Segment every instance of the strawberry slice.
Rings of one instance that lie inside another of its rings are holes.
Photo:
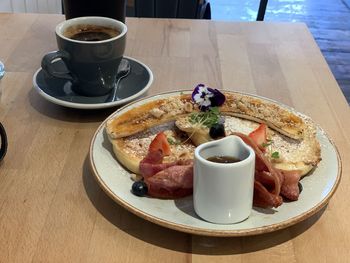
[[[162,151],[163,154],[166,155],[170,155],[171,152],[170,145],[164,132],[161,132],[156,135],[156,136],[152,141],[149,147],[149,152]]]
[[[265,146],[267,142],[267,126],[265,123],[261,123],[259,127],[253,131],[248,135],[258,146],[262,151],[265,151],[266,147]]]

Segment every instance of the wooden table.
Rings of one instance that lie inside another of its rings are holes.
[[[338,190],[327,207],[309,219],[283,230],[263,235],[240,238],[216,238],[191,235],[164,228],[137,217],[112,201],[101,189],[93,178],[87,158],[91,138],[101,122],[116,109],[100,110],[75,110],[54,105],[40,97],[32,87],[32,76],[39,67],[42,56],[47,52],[56,49],[54,30],[56,24],[64,19],[62,15],[12,14],[0,14],[0,58],[5,64],[7,73],[0,82],[0,120],[7,129],[9,140],[9,151],[0,167],[0,262],[234,262],[258,262],[262,260],[270,262],[348,262],[350,255],[350,212],[348,201],[350,182],[350,114],[348,105],[311,35],[303,23],[234,23],[207,21],[138,19],[127,19],[129,29],[126,55],[139,59],[149,65],[156,77],[148,94],[179,89],[190,89],[200,82],[210,86],[253,93],[268,97],[289,105],[310,116],[326,130],[338,146],[343,162],[343,178]]]

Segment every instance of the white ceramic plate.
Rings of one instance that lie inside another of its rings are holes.
[[[105,192],[115,201],[133,213],[145,219],[160,225],[173,229],[189,233],[212,236],[247,236],[275,231],[297,223],[309,217],[326,205],[338,186],[341,174],[341,162],[335,146],[321,128],[317,127],[317,137],[321,146],[322,160],[312,174],[302,179],[303,190],[298,201],[286,203],[274,210],[254,209],[250,217],[241,223],[224,225],[209,223],[199,218],[194,212],[192,196],[176,200],[166,200],[144,197],[140,198],[132,194],[130,190],[133,182],[130,178],[130,173],[120,165],[114,156],[111,145],[108,140],[105,130],[106,119],[97,130],[91,141],[90,152],[90,161],[93,172],[98,182]],[[179,94],[179,92],[171,92],[150,97],[128,104],[111,115],[107,119],[115,117],[136,106],[158,99]],[[281,106],[293,111],[293,109],[280,104]],[[266,100],[271,100],[259,97]]]

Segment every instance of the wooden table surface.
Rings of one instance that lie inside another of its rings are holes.
[[[343,161],[343,176],[339,187],[327,207],[308,219],[284,230],[257,236],[230,238],[195,236],[164,228],[139,218],[112,201],[97,184],[90,170],[88,155],[90,141],[99,124],[117,108],[98,110],[76,110],[54,105],[40,97],[32,87],[32,77],[45,53],[56,49],[54,30],[56,24],[65,18],[59,15],[16,14],[0,14],[0,58],[4,63],[7,71],[0,83],[0,120],[7,129],[9,140],[8,154],[0,166],[0,262],[226,262],[258,262],[262,260],[270,262],[350,262],[350,210],[348,200],[350,185],[350,118],[349,107],[316,44],[305,25],[298,23],[234,23],[207,21],[138,19],[127,19],[128,35],[126,55],[139,59],[150,66],[156,78],[147,95],[171,90],[190,89],[200,82],[213,87],[248,92],[268,97],[294,107],[299,111],[310,116],[326,130],[337,146]]]

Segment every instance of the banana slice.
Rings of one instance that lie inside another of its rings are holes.
[[[108,135],[112,138],[120,138],[132,135],[163,123],[176,120],[180,117],[196,112],[198,112],[198,108],[192,103],[190,93],[185,95],[175,96],[163,99],[155,100],[134,108],[107,122],[106,128]],[[260,123],[265,122],[268,126],[284,135],[297,140],[302,140],[304,136],[305,124],[302,118],[296,114],[270,101],[238,93],[230,92],[225,92],[226,100],[224,104],[220,107],[220,112],[224,114],[255,121]]]

